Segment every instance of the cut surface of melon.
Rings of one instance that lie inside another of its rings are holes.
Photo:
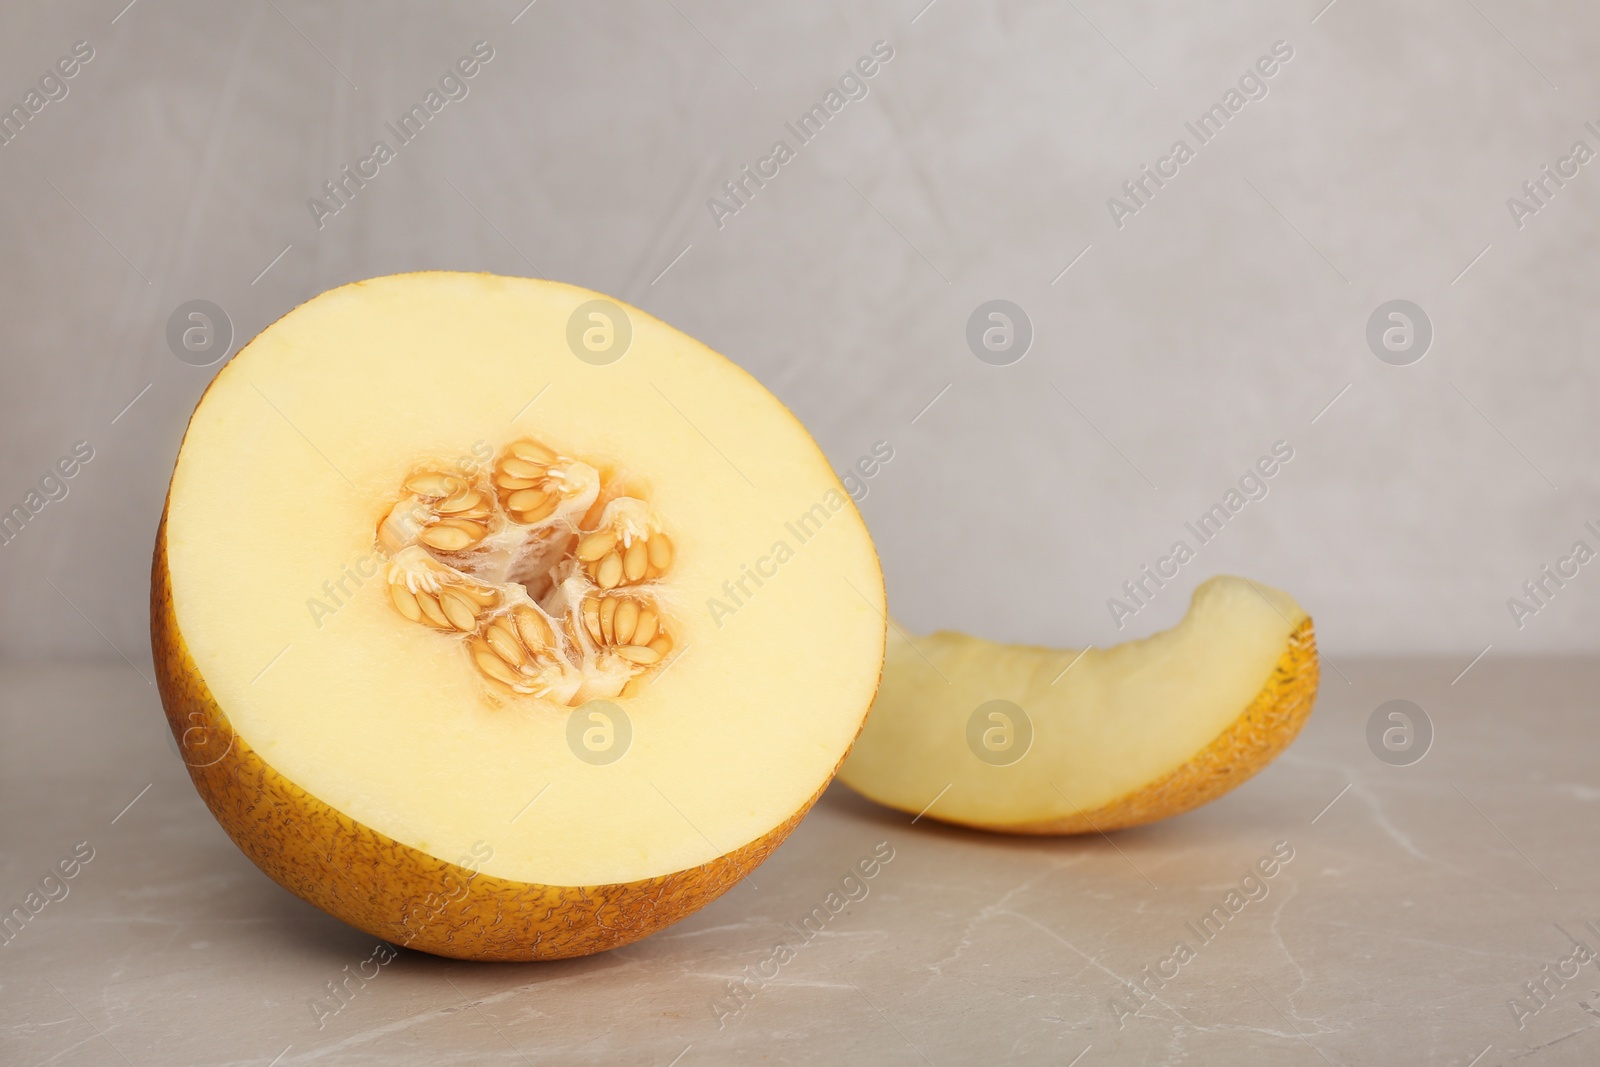
[[[1073,650],[1007,645],[948,631],[911,639],[892,626],[882,685],[861,737],[841,770],[841,780],[873,800],[909,812],[968,826],[1023,833],[1093,832],[1150,822],[1212,800],[1252,775],[1291,742],[1311,711],[1319,671],[1310,619],[1288,594],[1241,578],[1218,576],[1198,586],[1185,619],[1168,631],[1106,649]]]
[[[231,835],[280,881],[316,879],[316,870],[284,874],[258,856],[286,847],[260,809],[303,794],[276,818],[317,824],[305,838],[345,821],[378,843],[414,852],[408,862],[457,865],[505,887],[618,887],[704,869],[728,874],[724,858],[786,833],[826,784],[858,732],[880,674],[885,624],[881,573],[864,524],[819,449],[783,405],[736,365],[645,313],[569,285],[488,275],[432,272],[373,279],[325,292],[269,327],[222,369],[194,413],[177,462],[157,550],[152,621],[164,698],[180,742],[200,744],[207,760],[187,759],[203,794],[232,788],[208,760],[251,759],[249,773],[275,777],[259,799],[209,800]],[[581,359],[569,339],[619,316],[631,337],[620,360]],[[384,859],[356,851],[327,859],[330,879],[369,865],[374,894],[386,893]],[[221,733],[237,739],[230,754],[214,754]]]

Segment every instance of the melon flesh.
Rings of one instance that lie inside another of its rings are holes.
[[[882,686],[861,737],[840,772],[841,780],[873,800],[913,813],[969,826],[1019,832],[1077,832],[1140,824],[1213,799],[1251,775],[1291,742],[1311,708],[1318,680],[1310,619],[1290,595],[1245,579],[1221,575],[1198,586],[1186,617],[1176,627],[1144,639],[1089,651],[1008,645],[947,631],[915,639],[892,627]],[[1011,730],[1020,742],[1031,723],[1032,741],[1009,762],[987,761],[974,751],[970,723],[975,712],[997,699],[1016,705],[1007,722],[981,714],[984,729]]]
[[[512,882],[582,887],[636,882],[704,865],[769,834],[811,803],[856,737],[879,677],[885,626],[882,578],[866,528],[819,449],[786,409],[737,365],[634,308],[627,354],[604,367],[577,359],[567,344],[569,316],[596,293],[554,283],[473,274],[423,273],[358,282],[319,296],[267,329],[220,371],[190,422],[168,496],[164,548],[173,624],[229,728],[272,770],[336,813],[416,852]],[[621,760],[600,766],[575,757],[567,739],[572,706],[534,696],[495,699],[456,641],[399,617],[386,592],[375,529],[418,464],[450,466],[529,436],[633,485],[664,518],[677,553],[657,593],[674,634],[673,660],[614,699],[631,723],[632,743]]]

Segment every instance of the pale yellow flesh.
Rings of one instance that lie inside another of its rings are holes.
[[[774,397],[734,364],[634,308],[632,346],[617,364],[593,367],[566,348],[568,315],[596,293],[557,284],[482,275],[429,273],[377,279],[325,293],[271,327],[223,369],[191,422],[172,485],[167,531],[175,616],[203,678],[239,734],[278,772],[340,812],[410,847],[508,880],[578,886],[629,882],[699,865],[766,834],[812,798],[852,741],[879,676],[884,628],[882,579],[866,529],[814,442]],[[355,595],[317,621],[308,603],[374,553],[374,525],[419,460],[453,461],[527,434],[584,460],[623,466],[666,520],[677,548],[667,603],[679,658],[635,696],[617,699],[633,723],[632,747],[618,763],[594,767],[567,747],[568,710],[528,699],[496,707],[455,641],[397,615],[380,579],[344,583]],[[715,623],[707,603],[780,542],[793,553],[734,613]],[[786,524],[820,503],[827,518],[804,544]]]
[[[1201,584],[1182,623],[1146,639],[1084,652],[1006,645],[947,631],[909,640],[891,629],[883,683],[860,739],[841,770],[840,779],[872,799],[915,813],[933,805],[929,815],[975,825],[1004,826],[1042,822],[1092,811],[1140,789],[1186,763],[1240,717],[1266,683],[1304,613],[1287,593],[1226,575]],[[1033,727],[1032,747],[1015,763],[997,767],[978,758],[968,744],[968,721],[976,708],[996,698],[1013,702],[1025,712]]]

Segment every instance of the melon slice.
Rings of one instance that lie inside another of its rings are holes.
[[[1032,834],[1072,834],[1139,825],[1192,809],[1226,793],[1259,771],[1294,739],[1312,709],[1319,676],[1312,621],[1288,594],[1239,578],[1219,575],[1198,586],[1185,619],[1169,631],[1106,649],[1072,650],[1004,645],[949,631],[911,640],[895,630],[890,639],[882,685],[860,740],[841,769],[840,779],[872,800],[908,812],[979,829]]]
[[[270,326],[221,369],[192,416],[172,478],[153,563],[152,634],[162,700],[197,789],[238,847],[278,883],[339,918],[389,942],[459,958],[522,960],[573,956],[625,944],[695,911],[734,885],[781,843],[826,786],[858,733],[880,676],[886,621],[881,571],[863,522],[817,446],[781,403],[733,363],[641,311],[568,285],[479,274],[419,273],[357,282],[320,295]]]

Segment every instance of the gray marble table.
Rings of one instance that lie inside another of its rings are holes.
[[[19,906],[63,860],[75,875],[0,947],[0,1062],[8,1065],[597,1064],[809,1063],[1292,1064],[1591,1064],[1600,1061],[1600,964],[1572,940],[1600,950],[1594,823],[1600,813],[1599,728],[1591,711],[1600,663],[1486,658],[1463,675],[1458,661],[1354,661],[1325,665],[1324,693],[1304,735],[1279,761],[1235,793],[1187,817],[1107,837],[1019,840],[952,829],[878,808],[835,785],[787,844],[745,886],[648,941],[593,958],[548,964],[476,965],[387,949],[280,890],[241,856],[202,807],[164,733],[155,692],[124,662],[10,666],[0,670],[0,904]],[[1435,736],[1424,759],[1403,767],[1381,761],[1367,744],[1368,717],[1388,699],[1413,700],[1430,718]],[[857,860],[876,850],[893,856],[842,910],[799,930]],[[1243,882],[1250,868],[1273,850],[1293,856],[1269,878]],[[351,973],[372,975],[338,1001],[327,990]]]

